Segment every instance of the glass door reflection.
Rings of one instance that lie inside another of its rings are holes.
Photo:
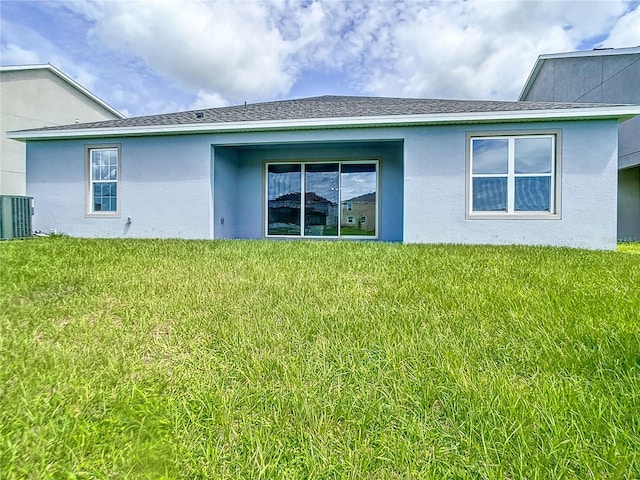
[[[357,164],[348,164],[344,163],[341,170],[341,209],[340,236],[376,236],[377,202],[377,179],[376,164],[371,163]]]
[[[323,163],[319,164],[305,164],[305,173],[304,236],[338,236],[339,179],[339,163]]]
[[[268,235],[301,235],[301,164],[273,164],[268,166]]]
[[[337,161],[281,163],[267,164],[266,177],[267,209],[266,214],[266,236],[329,237],[373,238],[378,236],[378,162],[373,160],[356,162]]]

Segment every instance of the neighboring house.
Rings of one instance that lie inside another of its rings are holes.
[[[34,228],[46,231],[54,228],[69,235],[88,237],[169,237],[211,239],[236,238],[343,238],[342,229],[318,228],[329,221],[330,207],[367,193],[375,194],[376,221],[371,239],[412,243],[529,244],[616,249],[616,200],[618,123],[640,113],[640,106],[569,103],[544,103],[323,96],[46,128],[9,133],[9,137],[27,142],[27,193],[37,199]],[[276,214],[269,201],[279,199],[289,211]]]
[[[46,127],[56,125],[125,118],[122,114],[98,98],[75,81],[51,65],[29,65],[25,66],[0,66],[0,123],[1,127],[0,154],[0,195],[25,195],[25,157],[26,149],[24,143],[7,139],[5,132],[15,130]]]
[[[350,198],[342,202],[341,226],[354,228],[359,232],[353,232],[353,234],[370,235],[375,235],[375,229],[377,212],[376,205],[376,196],[375,192],[370,192],[356,197]]]
[[[338,234],[337,223],[338,216],[336,203],[318,195],[314,192],[306,191],[304,206],[300,204],[301,192],[288,193],[268,201],[269,235],[300,235],[301,229],[301,212],[304,207],[305,228],[305,235],[312,235],[317,236]]]
[[[640,47],[610,49],[543,55],[539,56],[519,98],[524,101],[584,102],[593,102],[636,104],[640,104]],[[618,240],[640,240],[640,116],[619,125],[618,165]]]

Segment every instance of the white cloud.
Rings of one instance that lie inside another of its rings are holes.
[[[91,73],[92,67],[81,62],[76,62],[65,52],[60,49],[40,32],[25,26],[2,20],[2,41],[0,58],[2,63],[7,65],[42,64],[50,63],[61,70],[82,85],[90,90],[95,87],[96,77]]]
[[[627,2],[617,1],[595,2],[576,1],[572,2],[488,1],[473,0],[465,2],[405,2],[392,24],[380,23],[387,38],[389,52],[387,56],[373,43],[363,47],[360,57],[365,59],[357,76],[362,89],[371,94],[457,98],[489,98],[515,99],[538,55],[544,53],[576,50],[585,39],[601,35],[609,30],[626,7]],[[394,17],[393,12],[387,11],[387,18]]]
[[[17,62],[50,61],[103,98],[136,114],[171,111],[287,97],[297,81],[306,80],[319,73],[317,82],[339,76],[341,80],[332,84],[348,85],[351,91],[374,95],[456,98],[515,99],[538,55],[601,46],[630,46],[640,44],[640,6],[630,0],[535,0],[394,0],[192,0],[70,1],[36,3],[52,25],[65,24],[65,28],[47,31],[15,21],[2,27],[2,62],[14,57]]]
[[[14,24],[0,17],[0,30],[2,42],[0,48],[0,61],[2,65],[18,65],[47,63],[46,54],[44,56],[42,46],[44,46],[47,51],[48,41],[29,28]]]
[[[293,83],[295,67],[285,61],[294,48],[294,42],[284,40],[269,15],[265,4],[254,2],[207,2],[198,0],[186,2],[154,1],[120,2],[109,2],[102,4],[103,12],[102,18],[96,22],[93,33],[113,48],[123,49],[143,59],[155,71],[178,81],[185,86],[219,93],[227,98],[250,99],[286,94]]]
[[[635,9],[620,17],[612,29],[607,39],[602,44],[602,46],[612,48],[619,48],[640,46],[640,6],[636,6]]]
[[[78,65],[66,58],[54,57],[52,63],[60,68],[60,69],[73,78],[84,87],[91,91],[95,91],[96,89],[97,77],[90,71],[92,70],[91,66],[83,65]]]
[[[39,64],[42,62],[38,53],[33,51],[24,49],[18,45],[11,43],[6,44],[2,44],[0,51],[0,58],[2,65],[16,65]]]
[[[220,94],[214,92],[210,92],[202,90],[199,90],[196,99],[188,109],[191,110],[211,108],[227,106],[229,105],[229,102],[223,98]]]

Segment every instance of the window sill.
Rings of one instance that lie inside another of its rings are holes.
[[[514,213],[510,214],[499,212],[501,213],[467,213],[465,217],[468,220],[561,220],[561,213],[520,213],[518,214]]]
[[[338,241],[361,240],[379,240],[379,236],[359,235],[329,236],[310,236],[283,235],[267,234],[263,237],[267,239],[286,240],[327,240]]]
[[[120,218],[121,216],[120,212],[106,212],[102,213],[85,213],[85,218]]]

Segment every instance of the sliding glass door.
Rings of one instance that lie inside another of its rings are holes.
[[[334,163],[305,164],[304,184],[305,188],[304,217],[304,236],[338,236],[338,230],[339,180],[340,182],[339,164]]]
[[[268,166],[268,214],[269,218],[267,231],[268,235],[301,235],[301,195],[302,189],[301,164],[274,164]]]
[[[267,164],[266,173],[266,228],[267,236],[324,237],[377,237],[378,205],[377,201],[378,183],[378,161],[348,162],[304,162]]]
[[[341,172],[341,191],[342,195],[341,208],[341,226],[340,231],[342,236],[376,236],[377,200],[377,164],[343,164]]]

